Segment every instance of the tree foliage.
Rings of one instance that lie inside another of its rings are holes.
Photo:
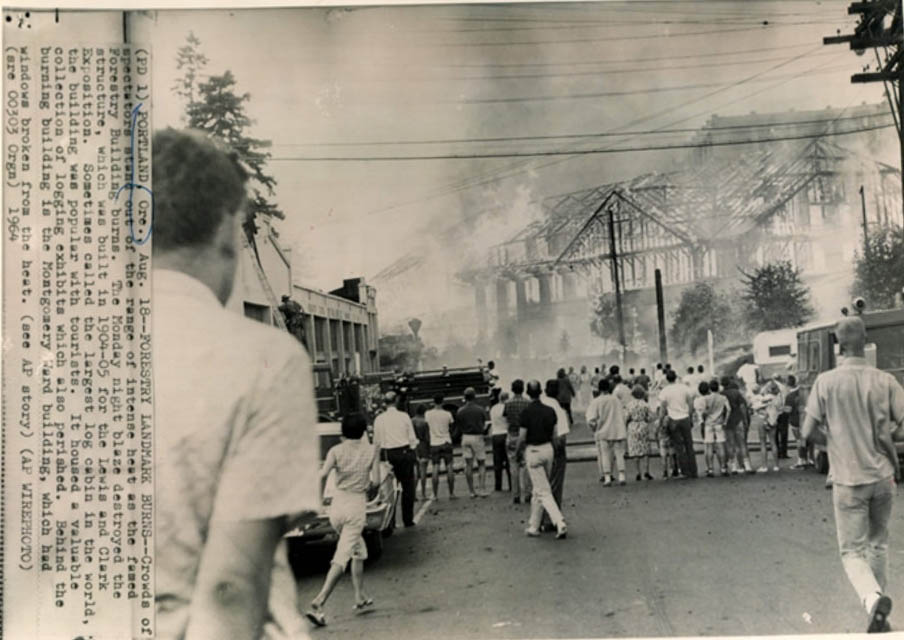
[[[870,231],[868,251],[858,252],[855,264],[855,278],[851,293],[855,296],[862,296],[867,302],[870,309],[892,308],[895,304],[895,296],[904,289],[904,228],[883,227],[877,230]]]
[[[176,65],[177,70],[182,71],[183,75],[176,80],[171,88],[172,92],[183,100],[187,106],[196,101],[197,84],[201,76],[202,71],[209,61],[207,57],[200,51],[200,41],[191,31],[186,40],[186,44],[179,48],[177,52]],[[188,117],[186,112],[182,116],[183,122],[187,122]]]
[[[800,270],[795,268],[790,261],[780,261],[757,268],[751,273],[742,272],[743,299],[747,328],[757,332],[802,326],[816,314],[811,302],[809,289],[803,282],[800,275]]]
[[[700,282],[683,291],[678,307],[674,315],[670,333],[670,337],[673,347],[688,354],[696,354],[707,346],[707,330],[711,330],[715,340],[723,341],[730,336],[736,323],[736,315],[728,296],[715,291],[711,285],[705,282]]]
[[[173,86],[173,92],[187,101],[186,112],[188,127],[203,131],[222,142],[235,152],[239,160],[249,173],[251,194],[243,227],[250,240],[257,229],[255,222],[260,216],[266,219],[285,219],[284,213],[267,198],[273,198],[276,181],[265,169],[271,154],[265,150],[271,147],[271,141],[251,137],[245,132],[255,123],[246,114],[246,106],[251,98],[250,93],[237,93],[235,76],[228,70],[220,75],[211,75],[201,82],[200,73],[208,61],[200,52],[200,41],[190,32],[186,45],[177,52],[177,68],[184,69],[185,73]]]

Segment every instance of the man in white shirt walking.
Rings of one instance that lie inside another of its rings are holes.
[[[545,393],[541,398],[541,402],[555,411],[557,417],[554,435],[552,442],[553,448],[553,462],[549,477],[549,481],[553,497],[561,511],[567,460],[566,447],[567,435],[570,431],[570,420],[567,413],[558,400],[560,390],[561,378],[546,380]],[[553,530],[554,525],[548,513],[544,513],[541,531]]]
[[[391,391],[383,396],[388,408],[376,418],[374,424],[374,444],[377,448],[378,458],[385,452],[385,460],[392,466],[394,472],[402,487],[402,514],[404,526],[409,527],[414,526],[414,508],[416,485],[415,471],[417,439],[410,416],[398,408],[403,398]]]
[[[839,366],[818,376],[808,398],[802,433],[803,438],[826,446],[833,479],[833,499],[838,542],[844,568],[868,615],[867,632],[889,631],[888,615],[893,601],[886,595],[888,564],[888,528],[900,470],[894,440],[904,440],[904,390],[892,375],[867,364],[864,352],[866,333],[862,318],[852,317],[841,320],[836,327],[835,334],[845,357]]]

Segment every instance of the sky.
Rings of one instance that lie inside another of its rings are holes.
[[[529,203],[536,199],[677,166],[687,152],[640,151],[532,157],[439,158],[435,156],[567,152],[681,143],[689,135],[657,131],[698,127],[710,116],[844,107],[884,100],[881,85],[852,85],[849,78],[873,60],[856,56],[846,45],[822,46],[822,36],[852,32],[856,17],[847,16],[848,1],[680,1],[664,2],[455,5],[233,10],[157,11],[135,19],[136,38],[146,37],[154,47],[154,126],[179,125],[183,106],[169,91],[177,75],[176,52],[191,31],[200,39],[209,75],[231,70],[241,91],[249,93],[248,113],[256,122],[250,134],[274,141],[269,169],[277,181],[275,199],[288,218],[277,225],[282,240],[303,254],[297,273],[306,285],[335,288],[343,277],[372,276],[415,247],[473,258],[480,250],[505,239],[538,213]],[[465,222],[473,227],[467,248],[443,246],[442,230]],[[484,229],[481,211],[502,207],[507,213]]]

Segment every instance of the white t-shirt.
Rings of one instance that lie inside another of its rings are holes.
[[[503,435],[507,435],[508,431],[508,421],[503,414],[505,406],[504,403],[499,402],[490,409],[491,433],[492,436]]]
[[[425,414],[425,419],[428,424],[430,435],[430,446],[438,446],[444,444],[451,444],[450,427],[454,419],[450,412],[441,408],[434,408],[429,410]]]
[[[748,392],[752,392],[755,388],[757,383],[757,376],[758,368],[755,364],[746,363],[739,368],[737,372],[737,376],[742,379]]]
[[[672,420],[679,420],[689,418],[689,405],[693,400],[694,394],[687,386],[681,383],[675,382],[664,387],[659,393],[658,398],[661,406],[665,407],[668,415]]]
[[[559,437],[567,435],[570,431],[570,425],[567,413],[565,411],[561,406],[557,399],[548,397],[544,393],[540,399],[542,403],[554,409],[557,419],[555,430],[555,436]]]

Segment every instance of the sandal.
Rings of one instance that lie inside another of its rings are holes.
[[[323,627],[327,625],[325,616],[320,606],[316,606],[312,604],[309,610],[305,614],[308,620],[317,627]]]
[[[366,599],[354,605],[354,610],[357,612],[361,612],[366,610],[373,606],[374,602],[373,598],[366,598]]]

